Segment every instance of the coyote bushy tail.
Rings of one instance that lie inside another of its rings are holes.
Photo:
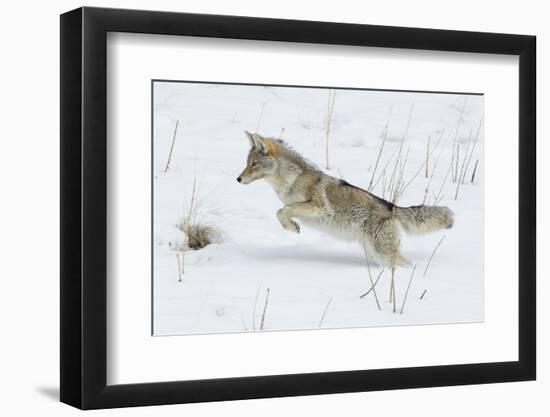
[[[421,206],[401,207],[394,207],[394,213],[395,217],[406,232],[413,234],[425,234],[437,230],[445,228],[452,228],[454,221],[454,215],[450,208],[438,206],[429,206],[419,205]]]

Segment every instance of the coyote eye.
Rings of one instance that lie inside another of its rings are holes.
[[[252,162],[251,165],[253,167],[257,166],[259,164],[256,162]]]

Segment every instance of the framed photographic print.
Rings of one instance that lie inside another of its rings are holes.
[[[530,36],[145,11],[82,8],[61,15],[61,268],[61,401],[85,409],[531,380],[536,376],[535,257],[535,38]]]

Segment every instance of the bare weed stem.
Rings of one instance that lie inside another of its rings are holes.
[[[179,123],[179,119],[178,121],[177,119],[174,131],[171,145],[169,153],[167,162],[165,168],[164,172],[167,173],[169,169],[172,156],[176,138],[177,131]]]

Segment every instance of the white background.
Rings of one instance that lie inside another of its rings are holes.
[[[59,256],[58,245],[59,176],[58,163],[59,90],[58,13],[81,5],[72,1],[60,1],[55,4],[29,3],[11,4],[3,9],[2,36],[2,124],[2,161],[0,165],[3,194],[0,217],[2,224],[2,250],[1,275],[4,286],[0,305],[2,321],[1,368],[2,412],[7,415],[25,415],[33,413],[60,415],[76,414],[75,410],[57,403],[58,383],[58,291]],[[91,2],[87,5],[293,18],[379,24],[536,34],[538,38],[538,73],[542,74],[550,53],[546,43],[550,37],[542,2],[526,1],[509,6],[502,2],[463,1],[458,4],[430,1],[375,3],[344,1],[333,3],[281,1],[266,4],[255,1],[235,0],[231,2],[208,0],[184,4],[176,1],[135,1]],[[503,415],[532,414],[543,415],[548,406],[544,395],[550,388],[548,378],[550,367],[544,355],[539,355],[539,378],[537,382],[294,398],[105,411],[95,414],[148,415],[227,415],[231,416],[296,414],[304,412],[326,415],[341,413],[348,415],[437,415],[458,416],[487,413]],[[543,324],[549,313],[548,303],[539,303],[539,352],[548,351],[548,327]],[[548,209],[548,189],[544,195],[542,185],[550,174],[549,167],[539,167],[539,213]],[[544,300],[549,288],[544,278],[550,271],[541,263],[539,269],[539,300]],[[543,100],[549,95],[547,84],[539,79],[539,120],[542,114]],[[548,220],[540,216],[539,236],[549,228]],[[548,245],[547,238],[540,238],[538,254],[543,255]],[[539,161],[545,159],[548,144],[539,147]],[[538,133],[539,141],[546,131],[540,120]]]

